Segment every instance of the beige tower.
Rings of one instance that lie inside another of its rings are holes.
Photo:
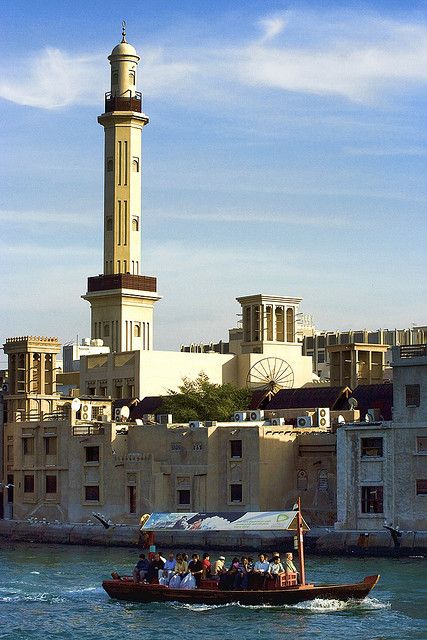
[[[84,298],[91,303],[91,333],[94,340],[99,338],[115,352],[135,350],[151,350],[153,345],[153,306],[158,299],[156,278],[140,275],[141,259],[141,155],[142,129],[150,121],[142,111],[142,96],[136,89],[138,56],[133,46],[126,42],[125,29],[121,42],[113,50],[109,58],[111,69],[111,90],[105,95],[105,111],[98,119],[105,132],[104,195],[104,274],[88,279],[88,290]]]
[[[5,397],[7,404],[7,422],[26,421],[45,414],[51,414],[55,411],[59,396],[56,392],[56,376],[58,369],[56,365],[56,355],[60,350],[61,345],[56,338],[35,337],[27,336],[26,337],[8,338],[3,346],[4,352],[8,357],[8,365],[9,377]]]

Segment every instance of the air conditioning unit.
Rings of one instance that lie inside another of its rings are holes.
[[[246,420],[247,418],[247,412],[235,412],[234,415],[234,421],[237,422],[242,422]]]
[[[205,426],[208,427],[216,427],[217,425],[217,421],[205,421]]]
[[[158,423],[163,424],[172,424],[172,414],[159,414],[158,416],[157,414],[157,419]]]
[[[82,402],[81,409],[81,420],[90,421],[92,418],[92,406],[90,403]]]
[[[143,414],[142,419],[145,424],[150,423],[155,423],[156,421],[156,419],[155,414],[151,414],[145,413],[147,414]]]
[[[298,416],[297,419],[296,426],[300,428],[312,427],[313,422],[312,417],[313,416]]]
[[[276,418],[272,418],[270,421],[271,426],[283,426],[285,423],[285,418],[281,417],[274,417]]]
[[[370,416],[369,421],[370,422],[374,422],[379,421],[380,411],[380,410],[376,408],[372,408],[367,410],[367,415]]]
[[[116,407],[114,410],[114,421],[117,422],[121,422],[121,407]]]
[[[254,410],[249,412],[249,419],[252,421],[257,421],[264,420],[264,411],[262,410]]]
[[[328,408],[319,408],[316,410],[317,418],[317,424],[318,426],[327,430],[330,430],[331,425],[330,424],[330,409]]]
[[[188,425],[191,430],[194,430],[200,428],[202,425],[203,424],[199,421],[195,420],[189,422]]]
[[[2,385],[2,392],[4,393],[8,393],[8,385],[9,384],[5,383],[3,384]]]

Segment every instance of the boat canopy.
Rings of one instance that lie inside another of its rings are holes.
[[[147,514],[141,518],[141,531],[179,530],[186,531],[238,531],[283,530],[297,531],[297,517],[298,511],[272,511],[270,512],[221,512],[199,513],[166,513],[162,512]],[[306,532],[310,529],[302,518],[302,527]]]

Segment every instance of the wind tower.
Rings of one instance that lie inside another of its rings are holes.
[[[123,21],[122,39],[108,58],[111,66],[111,90],[105,94],[105,112],[97,119],[105,130],[104,173],[104,257],[103,274],[95,277],[89,277],[87,293],[82,297],[91,304],[91,334],[93,339],[100,339],[115,352],[135,350],[151,350],[153,346],[153,305],[158,299],[156,278],[140,275],[141,263],[141,178],[142,170],[141,155],[142,129],[150,120],[142,111],[142,95],[137,90],[137,67],[140,59],[134,47],[126,41],[126,25]]]

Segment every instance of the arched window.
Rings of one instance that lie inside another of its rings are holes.
[[[140,338],[141,336],[141,326],[139,323],[135,323],[134,328],[134,337]]]
[[[117,85],[118,83],[118,71],[113,71],[112,74],[112,83],[113,85]]]
[[[135,216],[132,219],[132,230],[135,231],[139,231],[139,218]]]
[[[109,337],[110,333],[110,328],[108,323],[105,323],[104,326],[104,337]]]
[[[133,157],[132,164],[132,170],[135,172],[139,172],[139,158],[137,157]]]
[[[135,71],[131,70],[130,72],[129,70],[129,83],[133,85],[135,85]]]
[[[107,159],[107,171],[109,172],[113,171],[113,157],[112,159],[111,157]]]
[[[113,221],[112,217],[107,217],[106,222],[106,230],[108,231],[112,231],[113,229]]]

